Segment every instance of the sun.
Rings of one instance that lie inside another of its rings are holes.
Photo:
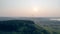
[[[37,8],[33,8],[34,13],[35,12],[38,12],[38,9]]]

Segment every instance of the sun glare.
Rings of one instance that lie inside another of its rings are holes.
[[[33,8],[33,11],[38,12],[38,9],[37,8]]]

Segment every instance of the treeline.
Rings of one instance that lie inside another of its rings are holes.
[[[0,34],[52,34],[50,32],[46,30],[41,27],[37,28],[36,26],[35,28],[36,24],[32,21],[28,20],[9,20],[7,21],[0,21]]]

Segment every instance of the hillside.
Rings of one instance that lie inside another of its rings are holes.
[[[49,34],[51,33],[47,30],[46,30],[43,28],[37,25],[32,21],[28,20],[9,20],[7,21],[0,21],[0,34]]]

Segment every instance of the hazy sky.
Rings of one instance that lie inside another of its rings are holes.
[[[4,16],[13,17],[60,17],[60,0],[0,0],[0,16]]]

